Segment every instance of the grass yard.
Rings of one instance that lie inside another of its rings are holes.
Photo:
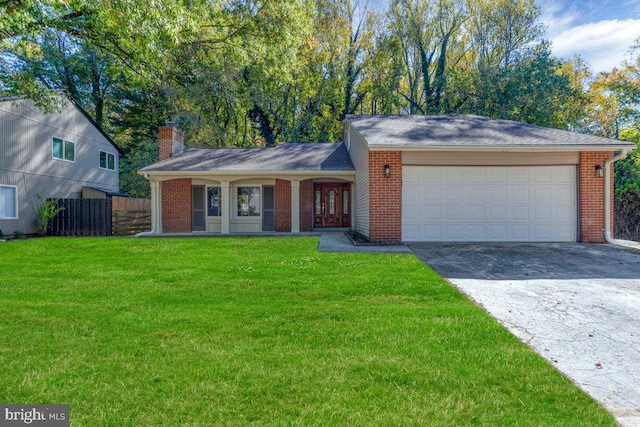
[[[363,426],[492,425],[571,426],[616,425],[611,416],[575,386],[412,255],[318,253],[316,238],[196,238],[176,239],[50,238],[0,243],[0,403],[70,403],[72,426],[342,425]]]

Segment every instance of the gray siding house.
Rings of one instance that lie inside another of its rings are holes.
[[[13,234],[16,230],[28,234],[36,232],[34,222],[37,216],[38,194],[48,197],[65,198],[81,198],[85,187],[112,192],[119,192],[119,158],[121,151],[111,139],[78,105],[67,99],[61,100],[61,106],[47,115],[31,101],[26,99],[0,99],[0,229],[5,234]]]

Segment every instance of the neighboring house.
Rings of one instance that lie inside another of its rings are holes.
[[[352,229],[375,242],[423,241],[605,242],[605,216],[611,224],[613,178],[610,164],[633,148],[635,144],[559,130],[469,115],[421,116],[364,116],[350,115],[346,118],[344,144],[281,144],[273,148],[251,149],[192,149],[183,151],[183,135],[172,126],[160,128],[160,161],[142,169],[140,173],[150,180],[152,189],[152,232],[156,234],[186,232],[242,233],[251,232],[297,232],[339,227]]]
[[[37,218],[38,196],[61,198],[82,198],[83,188],[99,189],[105,193],[119,192],[118,168],[121,151],[106,133],[76,103],[65,99],[60,108],[47,115],[28,99],[0,99],[0,228],[6,235],[18,231],[29,234],[36,231],[34,223]]]

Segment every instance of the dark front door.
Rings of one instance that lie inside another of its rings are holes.
[[[192,186],[192,231],[206,231],[205,214],[205,204],[204,200],[205,192],[205,186]]]
[[[346,183],[314,183],[314,227],[318,228],[327,227],[350,227],[350,184]]]

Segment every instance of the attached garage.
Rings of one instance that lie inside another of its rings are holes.
[[[355,165],[353,229],[373,242],[577,242],[601,243],[611,240],[613,204],[613,163],[624,157],[635,144],[562,130],[472,115],[447,115],[427,116],[413,115],[365,116],[347,115],[345,142]]]
[[[552,166],[404,166],[402,173],[402,241],[501,242],[571,242],[577,240],[577,201],[576,182],[577,170],[575,165],[556,165]]]

